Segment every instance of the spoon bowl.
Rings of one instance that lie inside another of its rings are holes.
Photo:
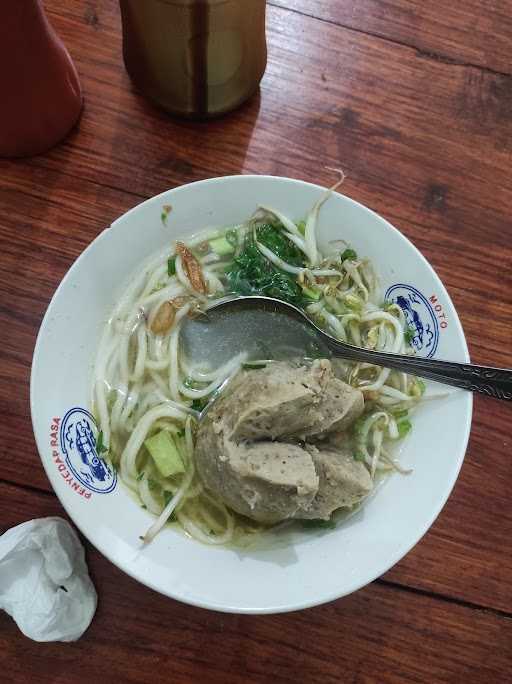
[[[248,359],[271,359],[278,360],[294,357],[335,357],[387,367],[442,383],[502,400],[512,400],[512,370],[415,357],[414,355],[389,353],[361,348],[338,340],[317,326],[304,311],[292,304],[267,296],[252,295],[221,299],[210,306],[204,316],[188,320],[181,329],[188,356],[200,355],[211,367],[220,366],[235,355],[245,353]]]

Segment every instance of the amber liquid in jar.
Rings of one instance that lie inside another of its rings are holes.
[[[224,113],[237,107],[255,92],[265,71],[267,58],[265,27],[266,0],[143,0],[120,0],[123,25],[123,55],[127,70],[136,86],[151,99],[170,112],[183,116],[206,118]]]

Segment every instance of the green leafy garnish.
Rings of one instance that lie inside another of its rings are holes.
[[[143,509],[147,509],[147,506],[144,504],[142,504],[141,507]]]
[[[158,482],[152,478],[148,478],[148,486],[149,490],[153,491],[159,488],[160,486]]]
[[[243,250],[231,263],[226,272],[230,291],[241,295],[262,294],[277,298],[298,305],[304,301],[304,296],[295,276],[279,269],[260,253],[251,234],[247,240]],[[258,240],[280,258],[292,265],[300,267],[304,265],[302,253],[277,227],[269,224],[263,224],[257,228],[256,232]]]
[[[310,520],[301,520],[301,524],[303,528],[308,529],[333,529],[336,527],[336,523],[331,519],[327,520],[317,519],[312,519]]]
[[[108,452],[108,447],[104,444],[103,439],[103,432],[101,429],[98,433],[96,440],[96,450],[98,455],[100,455],[105,452]]]
[[[169,278],[170,277],[176,274],[176,256],[174,255],[168,259],[167,266],[167,270]]]
[[[354,460],[360,462],[364,462],[365,460],[365,456],[363,452],[358,450],[354,452],[353,455]]]
[[[305,235],[306,223],[305,221],[300,221],[295,223],[299,231],[302,235]]]
[[[280,258],[290,264],[299,267],[304,266],[304,259],[303,254],[297,246],[287,238],[280,228],[270,224],[262,224],[256,230],[256,236],[258,241],[269,249]]]
[[[342,254],[341,253],[340,259],[342,262],[348,259],[349,260],[357,260],[357,253],[352,249],[350,248],[346,248]]]
[[[410,420],[406,419],[403,419],[399,421],[398,420],[397,425],[399,435],[399,439],[404,437],[409,433],[412,428],[412,424]]]
[[[416,331],[413,327],[408,327],[406,331],[404,333],[404,339],[406,343],[410,345],[415,337]]]
[[[141,481],[144,476],[144,471],[140,472],[136,479],[137,481]]]
[[[161,218],[161,221],[164,226],[167,225],[167,219],[169,214],[172,210],[172,206],[170,205],[163,205],[160,218]]]
[[[204,408],[207,405],[208,401],[207,399],[194,399],[191,404],[191,408],[196,411],[201,412]]]

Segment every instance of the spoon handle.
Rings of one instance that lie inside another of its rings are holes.
[[[325,341],[333,353],[341,358],[383,366],[426,378],[470,391],[481,393],[493,398],[512,401],[512,370],[481,366],[465,363],[458,363],[391,353],[367,350],[334,340],[326,336]]]

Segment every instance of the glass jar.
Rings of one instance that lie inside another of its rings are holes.
[[[267,58],[265,28],[266,0],[143,0],[120,0],[123,28],[123,54],[126,68],[136,86],[148,97],[171,113],[196,118],[208,118],[227,112],[237,107],[255,92],[265,71]]]

